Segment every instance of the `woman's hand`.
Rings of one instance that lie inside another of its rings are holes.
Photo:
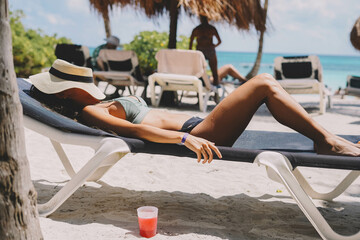
[[[214,143],[202,138],[190,135],[188,135],[185,140],[184,145],[197,154],[197,158],[199,163],[203,157],[204,160],[202,162],[203,164],[207,162],[210,163],[213,159],[213,150],[219,158],[223,158],[220,152]]]

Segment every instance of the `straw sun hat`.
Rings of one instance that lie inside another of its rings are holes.
[[[80,67],[69,63],[60,59],[54,61],[52,66],[48,72],[40,73],[29,77],[34,86],[41,91],[47,94],[53,94],[58,93],[71,88],[78,88],[83,90],[87,92],[95,98],[100,100],[105,98],[105,96],[100,90],[93,82],[93,77],[91,69],[86,67]]]

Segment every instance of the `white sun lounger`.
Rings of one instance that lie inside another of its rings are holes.
[[[349,75],[348,77],[347,75],[347,80],[346,87],[344,93],[346,95],[354,96],[359,97],[360,97],[360,76]]]
[[[322,68],[319,57],[314,55],[307,56],[276,57],[274,60],[274,76],[278,81],[283,88],[290,94],[319,94],[319,110],[321,114],[326,113],[326,98],[327,96],[328,106],[330,109],[332,107],[331,96],[330,91],[325,87],[322,74]]]
[[[58,155],[71,179],[48,202],[38,205],[40,215],[47,216],[54,212],[64,202],[86,181],[97,181],[118,161],[129,152],[136,152],[191,157],[197,158],[195,154],[184,146],[173,144],[162,144],[149,142],[138,139],[134,139],[118,136],[96,129],[90,128],[43,107],[41,103],[28,95],[31,84],[23,79],[18,79],[19,92],[24,114],[24,123],[26,127],[50,139]],[[260,150],[223,147],[219,148],[223,156],[223,160],[255,163],[266,167],[267,173],[270,178],[283,184],[287,189],[300,208],[323,239],[349,239],[353,240],[360,239],[360,232],[351,236],[344,236],[334,232],[310,198],[317,198],[327,200],[331,200],[342,194],[360,174],[360,157],[347,157],[320,155],[308,151],[274,150]],[[298,170],[300,166],[351,170],[341,183],[332,191],[328,193],[319,193],[314,190]],[[95,151],[94,156],[76,173],[73,168],[61,145],[62,143],[92,147]],[[357,136],[347,136],[349,140],[353,141],[357,140]],[[291,141],[290,135],[285,139]],[[286,143],[282,146],[286,149]],[[275,133],[271,132],[273,138]]]
[[[162,95],[164,91],[178,91],[196,92],[198,99],[200,111],[206,112],[209,99],[212,92],[217,92],[217,89],[212,86],[206,72],[206,68],[207,64],[204,56],[202,52],[195,50],[164,49],[163,49],[162,49],[157,52],[156,57],[158,64],[157,72],[149,76],[148,80],[150,89],[152,106],[159,106]],[[157,83],[161,89],[156,101],[155,87]]]
[[[138,86],[144,87],[143,93],[141,95],[146,95],[146,87],[147,83],[142,77],[139,69],[139,65],[137,56],[135,52],[130,50],[101,49],[99,53],[97,60],[98,65],[101,67],[102,71],[94,71],[93,74],[96,79],[101,80],[107,82],[104,92],[105,93],[109,85],[109,84],[118,87],[128,87],[130,94],[136,94],[137,88]]]

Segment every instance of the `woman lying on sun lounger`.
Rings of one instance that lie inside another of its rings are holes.
[[[236,89],[213,109],[204,120],[181,113],[172,113],[148,108],[145,102],[140,98],[136,96],[121,97],[110,101],[101,102],[105,96],[93,83],[91,69],[73,65],[61,60],[56,60],[52,66],[49,72],[37,74],[29,77],[34,86],[33,93],[52,95],[58,100],[69,99],[72,105],[80,107],[80,120],[90,126],[95,126],[104,130],[114,132],[122,136],[138,138],[161,143],[182,143],[197,154],[198,162],[203,158],[203,163],[211,162],[213,158],[213,151],[221,158],[221,154],[216,146],[231,146],[245,129],[254,114],[261,104],[265,103],[272,114],[279,122],[295,130],[313,140],[316,153],[323,154],[360,156],[360,145],[350,142],[327,131],[311,118],[305,110],[283,90],[274,78],[268,74],[261,74],[251,79]]]

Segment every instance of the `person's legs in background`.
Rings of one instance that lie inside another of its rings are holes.
[[[229,75],[235,79],[237,79],[241,82],[244,82],[248,80],[243,76],[240,73],[233,65],[229,64],[223,66],[218,69],[218,77],[220,80],[220,81],[225,78],[225,77]]]
[[[213,78],[211,79],[213,79],[213,83],[212,84],[216,86],[219,84],[219,79],[217,65],[217,58],[216,53],[214,54],[212,54],[212,56],[208,58],[209,64],[212,74]]]

